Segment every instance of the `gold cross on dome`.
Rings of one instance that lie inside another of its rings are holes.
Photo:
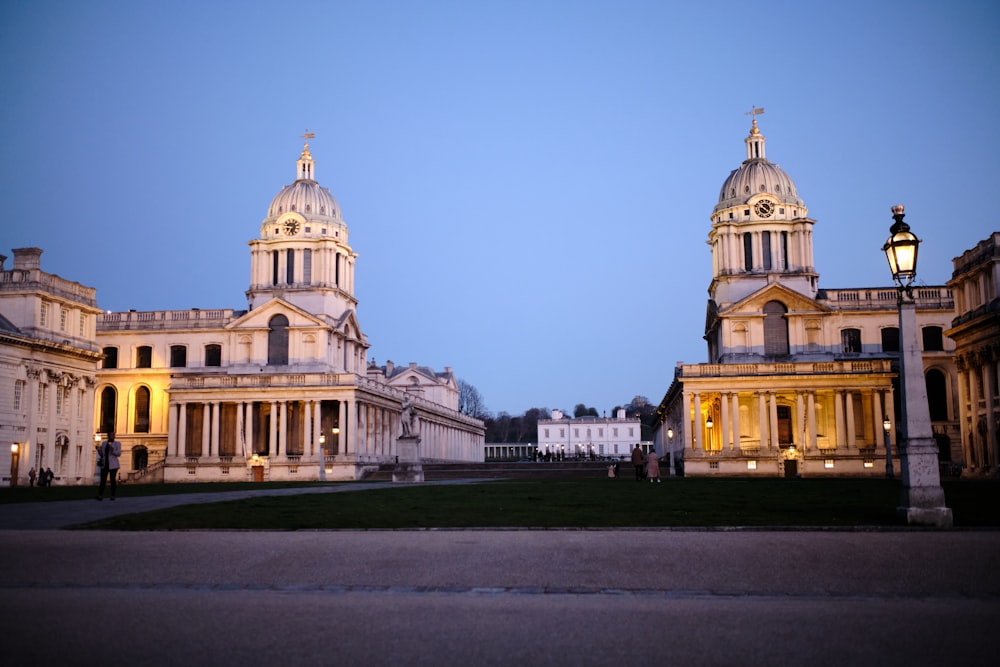
[[[315,138],[315,133],[311,132],[309,132],[307,128],[305,132],[300,138],[307,140]]]

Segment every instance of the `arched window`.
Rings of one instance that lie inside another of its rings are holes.
[[[743,233],[744,259],[744,267],[745,271],[752,271],[754,267],[753,262],[753,250],[752,235],[749,233]]]
[[[134,421],[134,433],[149,433],[150,427],[150,391],[147,387],[141,386],[136,391],[135,398]]]
[[[946,379],[943,373],[939,370],[935,369],[931,369],[926,374],[925,378],[930,418],[933,421],[948,421],[947,389]]]
[[[99,431],[102,433],[107,433],[115,431],[116,398],[116,393],[113,387],[109,386],[102,389],[100,400],[100,410]]]
[[[288,319],[283,315],[279,314],[272,317],[269,321],[268,346],[268,365],[288,365]]]
[[[770,301],[763,307],[764,319],[764,351],[766,356],[785,356],[789,355],[788,326],[785,316],[787,309],[783,304],[777,301]]]

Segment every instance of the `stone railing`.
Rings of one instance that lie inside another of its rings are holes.
[[[820,362],[782,362],[726,364],[686,364],[678,370],[677,376],[682,378],[703,377],[747,376],[792,375],[837,374],[891,373],[891,361],[886,359],[873,359],[871,360]]]
[[[192,309],[181,311],[133,311],[104,313],[98,316],[97,329],[101,331],[140,329],[178,329],[201,328],[218,328],[242,313],[231,309],[218,309],[208,310]]]
[[[839,289],[823,289],[819,300],[837,303],[842,308],[846,307],[857,310],[895,310],[897,306],[898,292],[895,287],[880,287],[874,288]],[[913,292],[918,309],[928,309],[933,308],[950,310],[954,308],[954,301],[951,289],[946,287],[914,287]]]

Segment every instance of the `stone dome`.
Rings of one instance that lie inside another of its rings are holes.
[[[730,207],[745,205],[753,197],[764,194],[782,204],[805,208],[803,200],[799,198],[794,182],[779,166],[766,159],[764,151],[765,138],[761,135],[754,118],[750,135],[746,138],[748,157],[737,169],[733,170],[724,182],[720,190],[719,199],[713,214]]]
[[[273,198],[269,206],[265,224],[287,213],[294,212],[308,219],[314,219],[318,221],[343,222],[339,203],[327,188],[320,186],[314,178],[314,163],[307,143],[304,148],[297,163],[297,178],[292,184],[284,186],[280,192]]]

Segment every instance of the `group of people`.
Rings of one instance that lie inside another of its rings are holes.
[[[631,454],[631,461],[635,471],[635,480],[638,482],[648,479],[650,483],[661,481],[660,474],[659,458],[655,450],[651,450],[648,455],[644,454],[640,446],[636,445]],[[608,471],[608,476],[612,478],[619,476],[619,465],[616,463],[609,466]]]
[[[50,468],[41,469],[37,474],[33,466],[28,473],[29,482],[29,486],[35,486],[36,478],[39,487],[50,486],[54,477],[54,474]]]

